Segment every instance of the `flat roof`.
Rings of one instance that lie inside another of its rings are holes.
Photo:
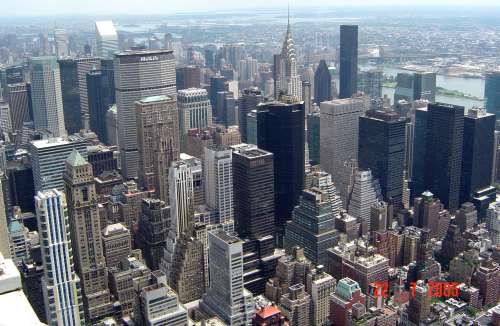
[[[152,96],[144,98],[138,101],[141,103],[147,103],[163,101],[167,101],[172,100],[172,98],[168,96],[164,95],[160,95],[156,96]]]
[[[38,318],[27,298],[22,290],[18,290],[0,295],[0,307],[1,325],[3,326],[34,325],[44,325]]]
[[[117,33],[112,21],[108,20],[109,21],[97,21],[95,24],[97,31],[98,32],[100,36],[117,36]]]

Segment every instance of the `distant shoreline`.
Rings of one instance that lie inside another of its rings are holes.
[[[436,94],[446,96],[454,97],[458,98],[462,98],[479,101],[484,101],[484,99],[479,97],[468,94],[458,91],[454,90],[450,90],[440,87],[436,87]],[[391,88],[396,88],[396,82],[384,82],[382,87]]]

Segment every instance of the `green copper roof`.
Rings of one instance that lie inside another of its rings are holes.
[[[82,155],[75,149],[73,149],[73,150],[69,156],[66,160],[70,165],[75,166],[82,166],[88,164],[88,163]]]
[[[18,232],[23,230],[23,225],[16,219],[12,219],[9,225],[9,232],[11,233]]]
[[[141,100],[140,101],[140,102],[145,103],[155,102],[162,101],[171,100],[171,98],[167,96],[163,95],[159,95],[157,96],[153,96],[147,97]]]

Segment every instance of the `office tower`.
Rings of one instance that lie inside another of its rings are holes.
[[[305,169],[304,148],[305,141],[303,104],[299,103],[292,104],[280,102],[258,104],[256,112],[256,145],[260,148],[270,152],[274,154],[274,169],[276,226],[282,230],[285,222],[289,218],[294,207],[298,202],[300,194],[303,188],[304,173]]]
[[[330,313],[330,299],[336,284],[336,280],[329,274],[324,271],[324,267],[319,266],[309,272],[307,276],[307,288],[311,298],[311,320],[313,325],[318,326],[326,326],[330,325],[329,321]]]
[[[44,269],[44,275],[42,279],[42,285],[46,314],[47,323],[54,326],[63,324],[75,326],[85,325],[83,302],[80,291],[80,280],[75,272],[75,267],[73,263],[73,256],[72,245],[70,241],[70,232],[66,201],[64,194],[57,190],[48,190],[44,192],[39,192],[35,198],[37,218],[39,230],[42,257]]]
[[[108,145],[114,146],[118,146],[118,133],[117,112],[117,105],[113,105],[107,110],[106,115],[106,121],[107,141]]]
[[[332,78],[328,69],[328,65],[327,65],[325,60],[321,59],[319,64],[314,74],[314,100],[318,105],[322,102],[332,100],[331,87],[332,82]]]
[[[500,245],[500,202],[497,201],[490,204],[486,214],[486,229],[488,230],[491,241],[494,246]]]
[[[94,322],[98,321],[112,314],[113,310],[109,291],[105,258],[103,254],[100,219],[98,211],[94,177],[92,171],[92,167],[75,148],[65,162],[65,170],[63,176],[67,201],[67,207],[73,252],[75,259],[75,270],[81,281],[83,300],[87,320]]]
[[[186,161],[182,160],[173,163],[169,171],[169,192],[171,209],[171,230],[179,237],[182,231],[188,228],[193,219],[194,213],[194,199],[195,201],[194,191],[193,172],[189,165]]]
[[[405,149],[405,132],[407,119],[401,117],[393,111],[370,110],[366,112],[366,116],[360,117],[359,124],[358,165],[360,169],[371,170],[373,177],[379,180],[382,195],[384,200],[394,207],[396,211],[402,208],[403,180],[403,176]]]
[[[13,131],[18,133],[22,133],[23,123],[32,120],[30,112],[31,102],[31,88],[30,84],[24,83],[20,83],[16,84],[11,84],[7,85],[7,91],[11,117]]]
[[[92,146],[87,146],[87,158],[88,162],[92,165],[94,177],[101,175],[104,171],[113,171],[117,170],[117,160],[114,151],[109,147],[102,145],[96,145]]]
[[[413,80],[413,101],[420,100],[425,100],[431,103],[435,103],[436,89],[436,72],[415,72]]]
[[[488,113],[494,114],[498,117],[500,117],[500,71],[491,71],[486,74],[485,81],[485,89],[484,93],[485,103],[485,107]]]
[[[284,316],[288,319],[291,326],[306,326],[310,325],[311,317],[311,297],[305,290],[305,286],[302,284],[297,284],[290,286],[288,293],[284,294],[281,298],[279,307],[282,311]]]
[[[222,127],[217,127],[213,133],[213,137],[214,145],[221,147],[227,146],[225,147],[241,144],[241,136],[237,125],[233,125],[226,128],[221,126]]]
[[[67,35],[66,30],[62,29],[55,29],[54,32],[54,39],[56,54],[57,57],[64,57],[69,55],[68,43],[68,39]]]
[[[5,198],[4,193],[5,186],[3,184],[4,181],[0,179],[0,254],[6,258],[10,258],[11,256],[9,241],[9,231],[7,217],[7,212],[4,199]],[[3,177],[3,171],[2,174]]]
[[[259,88],[255,87],[251,87],[243,90],[238,102],[238,120],[239,130],[241,134],[241,141],[246,144],[247,140],[247,116],[250,111],[255,108],[258,104],[264,100],[264,97],[262,92]]]
[[[249,237],[253,239],[269,235],[274,235],[274,177],[273,154],[258,148],[255,146],[249,145],[244,147],[237,147],[232,154],[234,206],[235,228],[240,237],[245,238]]]
[[[7,134],[7,135],[12,134],[12,129],[11,112],[10,108],[9,103],[2,100],[0,100],[0,129],[2,133]]]
[[[301,78],[298,74],[297,69],[297,62],[295,44],[292,37],[289,17],[288,13],[288,20],[287,29],[281,52],[280,54],[274,56],[274,79],[276,84],[275,89],[275,98],[278,99],[280,94],[285,94],[291,96],[297,100],[302,100],[302,93]]]
[[[426,143],[426,154],[425,158],[427,163],[424,171],[419,171],[425,173],[425,183],[428,189],[436,195],[443,202],[444,206],[452,211],[459,208],[460,200],[459,196],[460,190],[460,183],[462,164],[462,156],[464,129],[464,107],[445,104],[430,104],[428,110],[427,132]]]
[[[225,225],[231,224],[234,220],[233,176],[232,159],[232,151],[227,148],[218,148],[212,147],[204,147],[203,170],[204,175],[205,197],[206,203],[209,207],[218,211],[219,219],[219,223]]]
[[[313,164],[320,164],[320,115],[319,110],[309,114],[306,118],[307,130],[307,141],[309,152],[309,161]]]
[[[113,58],[113,54],[117,53],[119,51],[118,42],[118,35],[112,21],[98,21],[95,23],[96,41],[96,55],[100,58]]]
[[[113,68],[108,66],[110,61],[112,66],[112,60],[101,60],[101,70],[92,70],[86,75],[88,107],[90,118],[90,129],[95,132],[101,141],[107,144],[109,143],[106,127],[106,114],[110,107],[115,103],[114,77]]]
[[[66,131],[64,121],[63,102],[62,97],[60,71],[55,57],[35,57],[30,60],[32,101],[35,129],[42,130],[49,132],[54,137],[66,136]]]
[[[408,320],[412,323],[418,325],[423,321],[430,315],[431,298],[428,294],[428,286],[424,280],[418,280],[414,290],[414,295],[410,297],[410,301],[406,312]]]
[[[167,203],[169,199],[168,170],[172,162],[178,159],[180,150],[179,137],[179,120],[176,102],[173,98],[162,95],[158,96],[148,97],[136,102],[136,114],[139,156],[139,181],[143,188],[150,190],[155,190],[157,197]]]
[[[358,55],[358,25],[340,25],[340,40],[339,77],[340,81],[339,94],[339,98],[342,99],[353,97],[357,91]]]
[[[378,101],[382,98],[383,70],[373,69],[374,70],[364,71],[359,73],[358,76],[357,87],[358,91],[362,92],[366,95],[369,96],[372,101]]]
[[[427,191],[422,193],[420,197],[415,198],[414,203],[414,222],[417,227],[422,228],[428,228],[432,237],[437,237],[441,239],[445,234],[448,228],[448,225],[450,221],[450,214],[444,207],[444,206],[439,199],[434,197],[433,193]]]
[[[399,103],[399,101],[404,100],[407,102],[412,102],[414,99],[414,75],[407,73],[398,73],[396,76],[396,86],[394,94],[394,104]]]
[[[302,193],[299,204],[292,212],[292,219],[286,223],[284,243],[287,251],[296,246],[303,248],[306,258],[316,265],[327,265],[327,259],[326,250],[336,244],[338,240],[338,234],[335,228],[335,221],[329,196],[327,192],[315,187],[302,191]]]
[[[62,190],[64,185],[62,176],[65,166],[64,162],[75,148],[85,159],[87,156],[87,141],[83,138],[77,135],[70,135],[67,139],[59,138],[52,138],[32,141],[29,145],[28,151],[31,157],[35,192],[49,190],[55,188]]]
[[[217,75],[210,78],[210,85],[209,94],[210,104],[213,109],[213,115],[214,119],[219,119],[220,117],[220,112],[216,111],[217,105],[217,96],[218,92],[229,91],[229,87],[227,82],[225,78],[223,76]]]
[[[317,188],[325,192],[328,198],[327,199],[331,205],[332,213],[335,216],[339,215],[342,209],[342,203],[335,186],[332,181],[331,175],[323,171],[317,166],[312,168],[306,175],[306,183],[304,186],[305,189],[312,188]]]
[[[499,299],[500,277],[500,269],[499,264],[490,259],[484,261],[480,264],[473,275],[472,280],[472,285],[478,288],[482,298],[482,302],[483,306],[493,305],[497,304]]]
[[[192,88],[200,88],[201,82],[201,72],[199,67],[195,66],[185,66],[176,68],[176,84],[177,90],[180,90]]]
[[[140,293],[140,309],[142,317],[141,325],[154,326],[166,325],[173,326],[184,326],[188,325],[189,318],[187,309],[180,303],[177,295],[173,289],[167,285],[166,278],[164,274],[156,270],[153,274],[153,284],[147,286],[142,289]]]
[[[425,170],[427,167],[426,155],[427,141],[428,111],[427,106],[423,108],[419,108],[415,110],[415,115],[413,143],[412,165],[411,172],[412,170],[411,176],[412,184],[411,195],[412,199],[427,190],[425,180]]]
[[[108,269],[119,266],[131,253],[131,235],[129,230],[124,226],[120,223],[108,225],[102,229],[102,233],[103,251],[106,261],[106,265]]]
[[[201,130],[212,124],[212,107],[206,90],[198,88],[192,88],[184,90],[179,90],[177,96],[178,108],[179,110],[180,134],[183,138],[188,132],[188,130],[196,128],[196,129]]]
[[[490,187],[492,178],[491,174],[494,157],[495,132],[496,116],[487,112],[482,109],[474,109],[469,109],[467,114],[464,118],[463,135],[463,145],[462,164],[460,184],[460,203],[470,201],[473,194],[479,191]],[[495,200],[495,195],[493,195],[491,201]]]
[[[478,220],[478,215],[474,205],[470,202],[466,202],[461,205],[460,209],[456,211],[455,218],[455,222],[460,228],[461,232],[466,232],[464,231],[473,227],[477,224]]]
[[[313,106],[312,100],[311,87],[311,83],[307,81],[303,81],[302,84],[302,90],[304,105],[304,113],[306,117],[311,112],[312,104]]]
[[[250,326],[252,322],[252,318],[254,314],[254,304],[252,294],[244,288],[243,281],[243,243],[240,239],[221,230],[209,233],[208,238],[209,243],[210,285],[200,304],[201,309],[216,315],[229,325],[243,325]]]
[[[358,283],[347,277],[339,280],[331,297],[330,308],[330,322],[335,326],[347,326],[348,313],[355,303],[366,304],[366,296],[362,292]]]
[[[138,50],[115,54],[114,61],[116,98],[117,108],[120,113],[117,115],[119,148],[122,161],[121,168],[125,178],[134,178],[138,176],[138,170],[139,158],[137,138],[137,124],[136,117],[135,102],[147,97],[164,95],[175,98],[176,94],[175,79],[175,60],[172,50]]]
[[[324,170],[332,175],[332,179],[340,193],[343,203],[346,203],[348,194],[349,178],[351,171],[349,167],[350,162],[357,159],[358,153],[359,119],[367,109],[367,103],[365,98],[355,98],[351,99],[335,100],[322,103],[320,113],[320,157],[321,165]]]
[[[217,118],[217,122],[227,127],[231,125],[235,125],[237,122],[236,103],[235,98],[233,92],[227,91],[217,92],[217,101],[216,99],[217,104],[216,111],[219,112],[219,116]]]
[[[354,180],[348,199],[346,206],[349,214],[356,218],[359,223],[361,223],[361,235],[363,235],[371,230],[371,207],[382,200],[380,185],[377,179],[374,178],[370,170],[356,170],[354,176]]]
[[[62,58],[58,60],[61,78],[62,97],[65,126],[70,135],[77,132],[82,128],[82,119],[80,105],[80,93],[79,91],[77,61],[71,58]]]
[[[158,199],[148,198],[142,199],[142,212],[138,227],[136,239],[136,244],[142,251],[143,255],[148,267],[152,270],[158,270],[162,258],[169,226],[170,216],[170,212],[169,207],[162,201]]]

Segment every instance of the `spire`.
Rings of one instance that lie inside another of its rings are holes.
[[[288,3],[288,8],[287,23],[287,35],[291,34],[290,21],[290,6]]]

